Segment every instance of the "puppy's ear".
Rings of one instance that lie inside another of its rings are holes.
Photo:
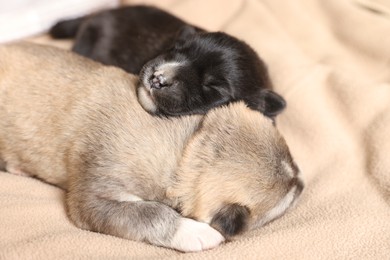
[[[188,25],[184,25],[178,32],[176,38],[177,41],[185,41],[189,37],[197,33],[197,29],[195,27]]]
[[[246,228],[250,213],[250,211],[247,207],[236,204],[226,204],[220,209],[216,213],[213,217],[211,221],[210,225],[220,232],[226,237],[228,237],[236,235],[243,231]]]
[[[283,97],[271,90],[267,89],[263,89],[260,93],[260,96],[257,103],[255,108],[254,109],[258,110],[264,114],[265,115],[272,118],[276,116],[281,112],[283,111],[286,106],[286,102]]]

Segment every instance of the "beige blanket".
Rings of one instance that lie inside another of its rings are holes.
[[[253,46],[269,65],[276,88],[288,101],[288,108],[278,119],[278,126],[284,135],[303,173],[306,188],[296,208],[281,218],[256,231],[248,233],[236,242],[227,243],[215,249],[199,253],[184,254],[171,250],[78,229],[69,222],[64,211],[63,191],[34,179],[0,173],[0,259],[77,259],[81,258],[106,259],[188,258],[193,259],[390,259],[390,251],[390,38],[390,0],[234,0],[171,0],[153,1],[127,1],[127,3],[143,2],[154,3],[173,12],[186,20],[211,30],[223,30],[243,39]],[[54,43],[43,35],[33,41]],[[60,46],[69,47],[69,42],[53,42]]]

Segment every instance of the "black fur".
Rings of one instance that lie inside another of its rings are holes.
[[[237,100],[244,100],[250,108],[260,111],[270,117],[274,117],[282,111],[286,104],[283,98],[271,90],[272,84],[268,74],[266,66],[252,48],[242,41],[221,32],[206,32],[200,28],[189,25],[180,19],[164,11],[153,7],[143,6],[131,6],[101,12],[87,17],[61,22],[54,26],[50,32],[53,37],[76,37],[73,51],[102,63],[120,67],[129,72],[136,74],[140,73],[141,80],[152,97],[157,109],[156,113],[165,115],[204,114],[211,108]],[[172,75],[154,75],[159,65],[171,62],[183,63]]]
[[[249,209],[247,207],[236,204],[227,204],[220,209],[214,216],[211,221],[210,225],[220,232],[226,237],[230,237],[238,234],[245,230],[250,213]]]
[[[76,35],[80,25],[86,19],[84,18],[77,18],[72,20],[68,20],[64,22],[60,22],[58,23],[50,29],[49,33],[52,37],[60,39],[65,38],[72,38]]]
[[[153,98],[161,114],[178,115],[195,113],[204,114],[211,108],[237,100],[244,100],[250,108],[261,111],[266,115],[272,117],[276,116],[285,106],[284,99],[270,89],[272,85],[265,65],[247,44],[222,32],[208,33],[199,33],[186,26],[182,31],[185,36],[179,35],[174,47],[145,64],[140,74],[141,79]],[[174,73],[168,73],[171,75],[162,75],[162,83],[154,74],[163,64],[183,62]]]
[[[102,11],[92,15],[80,18],[58,22],[55,26],[50,29],[50,35],[55,38],[75,38],[75,43],[72,50],[80,54],[105,64],[118,66],[131,73],[138,74],[144,64],[172,46],[178,32],[186,23],[180,19],[162,10],[153,7],[139,5],[141,6],[130,6],[109,10]],[[197,30],[202,31],[199,27]]]

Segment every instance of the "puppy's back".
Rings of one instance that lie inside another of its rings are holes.
[[[70,52],[51,47],[24,43],[0,47],[0,55],[5,58],[0,61],[0,156],[7,164],[7,170],[14,166],[23,172],[59,186],[67,188],[66,180],[72,172],[83,171],[84,167],[89,167],[86,162],[109,162],[117,160],[133,163],[132,172],[137,175],[137,179],[156,179],[162,194],[169,176],[176,166],[186,143],[200,121],[200,116],[185,117],[166,119],[150,116],[138,103],[136,92],[137,78],[117,68],[105,66]],[[155,187],[150,193],[156,194]],[[164,168],[164,174],[159,170]]]
[[[29,162],[28,168],[31,173],[38,172],[44,176],[38,176],[50,182],[64,186],[66,175],[66,162],[71,143],[88,125],[87,119],[81,119],[82,115],[86,113],[87,108],[95,103],[104,103],[110,92],[122,93],[135,92],[127,96],[127,103],[137,103],[135,93],[136,78],[118,69],[103,66],[75,54],[52,47],[22,43],[0,46],[0,113],[2,120],[0,120],[0,156],[10,163],[6,166],[11,167],[12,161],[19,167],[23,167],[25,162]],[[110,85],[110,81],[103,79],[108,76],[116,83]]]

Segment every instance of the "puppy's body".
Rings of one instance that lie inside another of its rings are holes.
[[[118,66],[131,73],[138,74],[144,64],[163,52],[172,47],[174,41],[179,31],[186,23],[180,19],[162,10],[153,7],[143,6],[130,6],[99,12],[90,16],[83,17],[68,21],[59,23],[50,30],[50,33],[53,37],[60,38],[76,37],[72,50],[77,53],[108,65]]]
[[[60,22],[51,29],[50,33],[56,38],[69,37],[75,37],[74,51],[82,55],[103,63],[120,67],[131,73],[140,73],[142,87],[139,94],[141,103],[145,109],[152,113],[173,116],[191,114],[205,114],[209,109],[238,100],[242,100],[251,108],[259,111],[270,117],[274,117],[284,109],[285,103],[283,98],[271,90],[272,84],[265,64],[251,47],[244,42],[222,32],[206,32],[201,29],[188,24],[182,20],[160,9],[147,6],[130,6],[116,9],[103,11],[89,16],[67,21]]]
[[[285,143],[270,120],[238,103],[212,110],[205,116],[190,116],[168,119],[153,117],[143,110],[137,101],[136,90],[136,78],[118,69],[102,66],[67,52],[47,47],[25,44],[0,47],[0,153],[0,161],[10,173],[33,175],[67,190],[67,210],[72,221],[81,228],[185,251],[196,251],[217,246],[223,239],[267,222],[283,214],[299,195],[303,187],[296,167]]]

